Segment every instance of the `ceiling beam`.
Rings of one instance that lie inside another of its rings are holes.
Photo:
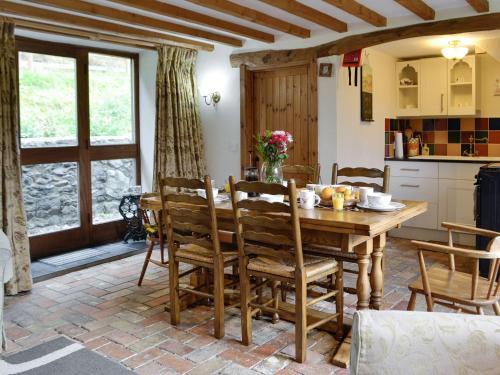
[[[467,1],[478,13],[487,12],[489,11],[489,1],[487,0],[467,0]]]
[[[310,30],[268,15],[268,14],[260,12],[255,10],[235,3],[227,0],[186,0],[192,3],[224,13],[233,16],[273,29],[299,37],[304,38],[310,38]]]
[[[46,9],[15,3],[8,2],[4,0],[0,0],[0,13],[7,14],[12,14],[24,17],[34,18],[40,20],[45,21],[49,20],[56,23],[71,26],[77,25],[83,28],[89,28],[97,31],[101,31],[131,38],[144,40],[145,39],[154,41],[159,43],[174,44],[191,48],[194,48],[211,51],[215,48],[212,44],[151,31],[117,24],[104,21],[77,16],[71,14],[58,12]]]
[[[30,30],[59,35],[82,38],[95,41],[100,41],[129,46],[138,48],[155,50],[160,45],[157,43],[126,38],[108,34],[105,34],[98,32],[89,31],[44,23],[40,22],[27,20],[15,17],[9,17],[15,24],[16,29]]]
[[[231,65],[235,68],[245,64],[250,68],[266,68],[294,64],[310,63],[311,59],[342,54],[360,49],[403,39],[425,36],[446,35],[482,31],[497,30],[500,23],[500,12],[481,15],[443,20],[417,24],[367,33],[348,36],[334,41],[313,47],[299,49],[277,50],[269,50],[232,54],[230,58]]]
[[[90,3],[78,0],[29,0],[32,2],[85,14],[123,22],[132,25],[144,26],[166,32],[172,32],[215,41],[221,43],[237,47],[241,47],[244,43],[239,39],[202,30],[146,16],[113,8]]]
[[[159,15],[166,16],[204,26],[213,28],[245,37],[251,39],[258,40],[263,42],[272,43],[274,42],[274,35],[223,20],[190,10],[154,0],[112,0],[113,2],[154,13]]]
[[[347,32],[347,24],[337,19],[315,9],[293,0],[259,0],[262,2],[285,11],[289,13],[314,23],[338,32]]]
[[[419,17],[424,20],[433,20],[435,17],[435,12],[433,8],[429,6],[422,0],[394,0],[394,1],[407,9],[412,12]]]
[[[322,0],[327,3],[336,7],[347,13],[351,14],[353,16],[363,20],[371,25],[379,27],[383,27],[387,25],[387,19],[383,16],[367,7],[361,4],[354,0]]]

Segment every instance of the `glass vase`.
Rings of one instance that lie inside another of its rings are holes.
[[[282,184],[283,180],[282,163],[280,160],[275,162],[266,162],[262,163],[260,181],[268,183],[277,183]]]

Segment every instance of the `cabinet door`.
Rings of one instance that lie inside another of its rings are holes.
[[[448,113],[447,108],[447,78],[448,64],[447,59],[440,57],[436,58],[421,59],[420,63],[420,70],[421,74],[420,85],[420,95],[421,103],[420,114],[423,116],[430,116],[445,115]]]
[[[474,54],[473,55],[465,56],[462,60],[448,60],[448,115],[476,115],[476,62]]]
[[[439,179],[439,224],[445,221],[450,222],[474,225],[474,216],[473,212],[474,206],[474,181],[470,180]]]
[[[397,90],[397,107],[396,112],[397,116],[416,116],[420,115],[420,63],[418,60],[413,61],[396,62],[396,72],[397,80],[396,84]]]

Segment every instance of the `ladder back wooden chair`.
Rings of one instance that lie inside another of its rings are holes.
[[[225,282],[224,267],[238,265],[238,255],[236,251],[223,252],[221,248],[217,223],[211,180],[207,175],[204,180],[180,178],[158,178],[161,201],[166,220],[169,258],[170,311],[171,324],[176,325],[180,323],[180,298],[188,293],[214,300],[215,312],[214,330],[216,339],[224,337],[224,298]],[[180,278],[200,269],[211,270],[213,274],[213,293],[209,290],[203,291],[205,285],[196,288],[180,287]],[[195,267],[183,273],[178,272],[180,263],[185,263]],[[205,190],[206,198],[195,193],[197,189]],[[177,192],[173,194],[169,188],[176,188]]]
[[[389,191],[390,167],[386,165],[383,171],[375,168],[371,168],[355,167],[357,168],[346,167],[339,169],[338,163],[334,163],[332,170],[332,184],[338,184],[355,186],[359,187],[364,186],[369,187],[373,187],[374,191],[388,193]],[[376,179],[381,179],[382,185],[375,182],[351,181],[345,181],[339,182],[339,177],[363,178]]]
[[[444,222],[442,226],[448,229],[449,237],[449,242],[447,246],[428,242],[412,241],[417,249],[421,276],[409,285],[411,293],[408,310],[414,310],[416,301],[416,294],[424,294],[428,311],[433,311],[434,304],[439,304],[458,311],[475,314],[484,314],[483,307],[492,306],[496,315],[500,315],[499,298],[500,300],[498,276],[500,261],[500,232],[491,231],[464,225]],[[453,245],[452,232],[473,234],[491,238],[486,250],[476,250],[460,248]],[[424,252],[447,254],[449,259],[448,267],[442,264],[436,264],[427,269],[425,263]],[[455,270],[455,256],[464,257],[471,261],[472,268],[471,273],[462,272]],[[488,278],[479,276],[479,259],[490,259],[491,263]]]
[[[332,258],[303,255],[295,183],[293,179],[288,182],[288,187],[278,184],[268,184],[260,182],[247,182],[243,181],[236,183],[235,178],[231,175],[230,184],[240,263],[240,290],[242,329],[242,343],[248,346],[252,341],[252,316],[261,311],[275,314],[280,312],[279,299],[274,296],[266,302],[255,301],[250,296],[250,277],[253,276],[267,280],[295,285],[296,294],[295,303],[295,338],[296,360],[303,363],[306,358],[306,349],[307,333],[317,327],[328,323],[336,319],[336,332],[339,337],[343,334],[342,266]],[[335,297],[336,305],[336,314],[324,314],[324,318],[316,319],[312,322],[308,322],[307,315],[308,308],[316,303]],[[332,274],[336,276],[335,283],[321,295],[308,301],[307,296],[308,288],[313,282]],[[237,200],[237,192],[240,192],[288,196],[290,203],[271,202],[253,199]]]
[[[145,230],[147,234],[147,239],[149,243],[145,259],[137,285],[141,286],[149,263],[151,263],[164,268],[168,268],[168,261],[165,256],[165,240],[166,242],[165,234],[166,232],[161,219],[161,213],[156,214],[154,210],[140,207],[141,209]],[[153,250],[156,245],[159,245],[160,255],[160,260],[152,259]],[[155,193],[144,193],[141,198],[151,197],[158,195]]]
[[[284,165],[282,168],[283,176],[286,181],[293,178],[296,182],[296,187],[304,187],[308,184],[318,184],[320,179],[320,164],[318,163],[313,166],[297,165]]]

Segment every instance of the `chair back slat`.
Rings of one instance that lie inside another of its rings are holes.
[[[238,246],[240,256],[255,255],[276,263],[285,260],[299,268],[303,269],[303,261],[300,229],[297,204],[297,197],[295,183],[293,179],[289,181],[287,187],[279,184],[268,184],[260,182],[235,182],[233,175],[230,179],[231,194]],[[249,193],[280,195],[289,195],[289,204],[277,202],[272,203],[257,199],[248,199],[237,201],[236,195],[240,190]]]
[[[493,259],[490,266],[489,283],[487,298],[489,299],[492,295],[492,293],[496,282],[496,287],[493,295],[496,296],[498,295],[500,285],[500,281],[497,281],[499,273],[500,267],[500,259],[498,258],[494,260]],[[488,245],[486,250],[489,252],[493,252],[500,253],[500,236],[497,236],[490,241]]]
[[[315,166],[297,165],[286,165],[282,167],[283,176],[285,180],[294,179],[298,188],[304,187],[308,184],[319,184],[320,166],[318,162]]]
[[[215,255],[220,253],[220,247],[213,195],[211,181],[208,175],[203,180],[171,177],[164,178],[158,177],[160,196],[166,219],[167,235],[169,242],[169,251],[175,252],[180,244],[186,245],[193,244],[213,251]],[[194,189],[204,189],[207,198],[200,197]]]
[[[389,192],[389,186],[390,170],[389,166],[385,166],[383,171],[376,168],[369,168],[357,167],[355,168],[347,167],[339,169],[338,163],[334,163],[332,170],[332,184],[339,184],[338,176],[348,177],[363,178],[378,179],[382,179],[382,185],[375,183],[370,183],[359,181],[344,181],[339,183],[354,186],[364,186],[373,187],[375,191],[387,193]]]

